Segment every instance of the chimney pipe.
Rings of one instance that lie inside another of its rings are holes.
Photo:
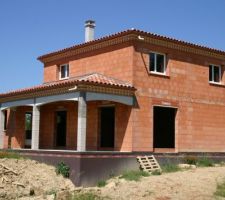
[[[91,20],[87,20],[86,22],[85,20],[85,42],[88,42],[94,40],[94,35],[95,21]]]

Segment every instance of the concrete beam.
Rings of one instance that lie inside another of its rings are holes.
[[[35,99],[36,105],[41,105],[53,102],[62,101],[78,101],[79,93],[80,92],[71,92],[73,93],[68,93],[56,95],[41,97],[39,97]]]
[[[101,93],[87,92],[86,96],[86,100],[89,101],[101,100],[105,100],[121,103],[127,105],[133,106],[135,102],[135,100],[133,96],[125,96],[121,95],[107,94]]]
[[[78,118],[77,135],[77,151],[86,151],[86,125],[87,111],[86,94],[84,92],[80,92],[80,95],[78,99]]]
[[[35,105],[33,106],[32,121],[32,136],[31,149],[36,150],[40,149],[39,148],[39,137],[40,121],[40,107]]]
[[[24,100],[11,101],[7,102],[1,104],[1,110],[3,110],[11,107],[24,106],[33,106],[34,104],[34,99],[26,99]]]

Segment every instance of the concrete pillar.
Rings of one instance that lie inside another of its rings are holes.
[[[78,99],[78,118],[77,135],[77,151],[86,151],[86,124],[87,110],[86,95],[83,91],[82,93],[81,91],[80,96]]]
[[[40,149],[39,148],[39,135],[40,119],[40,108],[41,107],[33,105],[32,121],[32,134],[31,149],[36,150]]]
[[[3,149],[4,145],[4,127],[5,119],[5,115],[3,110],[0,110],[0,149]]]

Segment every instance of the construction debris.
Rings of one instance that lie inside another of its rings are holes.
[[[57,176],[55,172],[55,167],[51,166],[31,160],[27,159],[18,160],[12,159],[8,159],[0,159],[0,200],[18,199],[22,199],[26,198],[30,199],[34,199],[34,198],[44,194],[48,197],[48,194],[56,193],[64,191],[72,191],[74,188],[74,186],[70,180],[66,179],[61,176]],[[46,199],[43,195],[40,199]]]

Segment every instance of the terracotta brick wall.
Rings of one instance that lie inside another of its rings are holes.
[[[224,93],[225,76],[223,72],[223,85],[214,85],[208,83],[209,71],[208,67],[210,63],[222,65],[224,70],[225,60],[220,60],[160,47],[153,45],[147,45],[143,43],[139,43],[134,46],[122,46],[114,47],[72,58],[68,60],[61,60],[56,63],[50,63],[44,67],[44,82],[46,82],[58,80],[58,65],[69,62],[70,66],[70,76],[76,76],[90,73],[97,72],[133,83],[137,90],[136,95],[138,105],[134,108],[115,103],[116,107],[116,117],[115,150],[126,151],[153,151],[153,106],[156,105],[177,107],[176,122],[175,141],[176,151],[225,151],[225,147],[224,143],[225,139],[225,91]],[[67,149],[76,149],[77,113],[77,103],[67,102],[62,102],[58,103],[50,104],[41,107],[41,121],[40,144],[41,148],[54,148],[54,113],[60,106],[68,109],[67,140]],[[10,114],[9,119],[10,124],[14,120],[13,129],[7,130],[5,140],[9,142],[7,138],[11,133],[11,142],[13,147],[23,147],[24,143],[24,118],[25,110],[30,107],[18,107],[14,115]],[[96,150],[98,145],[98,107],[102,102],[88,102],[87,131],[87,148],[90,150]],[[167,71],[166,76],[151,74],[148,70],[149,61],[148,56],[149,51],[165,53],[167,57]],[[15,122],[14,118],[19,119]]]
[[[22,106],[14,109],[12,109],[7,113],[9,113],[8,116],[7,129],[5,133],[5,137],[4,144],[5,147],[20,148],[24,148],[25,138],[25,113],[27,112],[31,112],[32,110],[32,108],[27,106]]]
[[[134,86],[138,89],[136,94],[138,101],[139,109],[134,109],[133,140],[133,151],[153,151],[153,105],[159,105],[163,106],[168,105],[174,106],[178,107],[176,118],[176,137],[175,142],[177,151],[225,151],[224,140],[225,142],[225,99],[224,86],[213,85],[208,83],[209,71],[208,67],[210,63],[224,65],[224,61],[209,58],[197,55],[187,54],[173,50],[159,47],[153,45],[149,46],[137,45],[134,57]],[[155,75],[148,72],[149,61],[148,56],[148,51],[155,51],[167,54],[167,76]],[[158,100],[157,104],[154,99]]]
[[[55,115],[56,111],[67,111],[67,126],[66,145],[65,149],[76,150],[77,142],[77,102],[58,102],[56,103],[52,103],[41,106],[40,123],[40,149],[55,149],[55,136],[56,132],[55,125]],[[130,118],[131,108],[127,106],[117,103],[112,102],[112,103],[109,102],[110,105],[115,105],[115,116],[116,120],[115,125],[115,150],[122,151],[131,151],[132,147],[132,124]],[[25,113],[29,111],[30,112],[32,108],[30,107],[19,107],[14,111],[10,112],[9,118],[8,122],[10,129],[8,129],[5,137],[5,146],[6,148],[10,142],[12,148],[24,148],[25,136]],[[86,140],[87,150],[98,150],[99,132],[99,107],[103,103],[100,101],[96,101],[94,102],[88,102],[87,113],[87,138]]]
[[[59,70],[57,65],[52,65],[44,67],[43,82],[51,82],[57,80],[58,80],[58,72]]]
[[[67,60],[60,60],[55,63],[50,63],[44,67],[44,82],[49,82],[59,80],[58,69],[59,65],[62,64],[69,63],[70,69],[70,77],[73,77],[82,75],[95,72],[101,73],[105,75],[111,76],[115,78],[121,79],[125,81],[132,82],[133,74],[132,65],[133,47],[131,46],[125,47],[121,46],[121,49],[115,48],[106,49],[100,52],[93,52],[92,54],[84,55],[89,57],[74,57]]]

